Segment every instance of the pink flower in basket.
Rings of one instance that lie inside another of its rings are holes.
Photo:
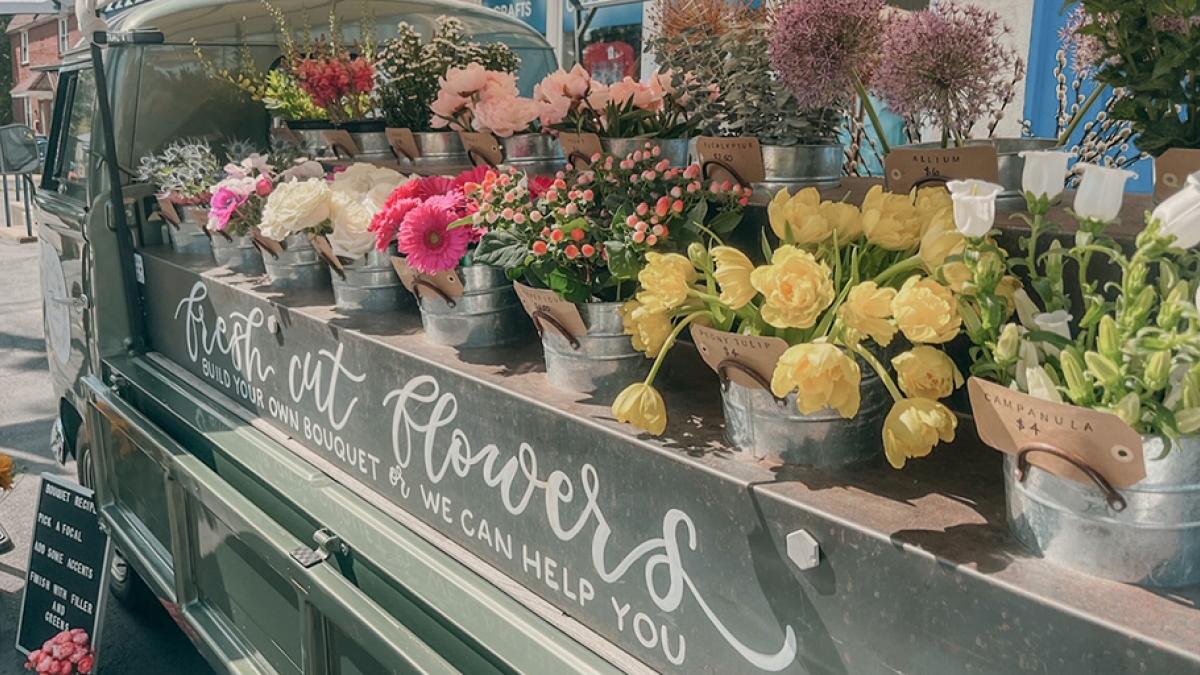
[[[248,195],[227,186],[218,189],[211,199],[209,214],[209,229],[215,231],[224,231],[233,215],[248,200]]]
[[[472,239],[472,227],[452,228],[448,226],[459,218],[457,205],[452,197],[440,196],[431,198],[410,210],[405,217],[399,233],[398,250],[406,256],[410,265],[419,272],[432,275],[456,268],[467,251]]]

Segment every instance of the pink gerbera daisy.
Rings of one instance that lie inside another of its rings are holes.
[[[407,214],[414,208],[421,204],[422,200],[412,197],[397,199],[393,195],[382,210],[375,215],[369,228],[376,236],[376,248],[381,251],[386,251],[395,240]]]
[[[411,267],[419,272],[430,275],[454,269],[465,255],[471,242],[472,235],[470,227],[449,228],[450,224],[458,220],[454,198],[450,196],[440,196],[431,198],[410,210],[404,218],[398,237],[398,250],[405,255]]]

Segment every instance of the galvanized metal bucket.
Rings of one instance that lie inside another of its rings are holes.
[[[210,238],[205,229],[207,221],[207,213],[203,206],[184,206],[176,205],[175,209],[179,216],[180,222],[178,226],[168,223],[167,228],[171,246],[175,252],[186,255],[205,256],[212,256],[213,248]]]
[[[612,138],[601,138],[601,145],[604,151],[619,157],[623,157],[645,148],[647,144],[661,148],[661,157],[668,159],[673,166],[682,167],[689,165],[689,139]]]
[[[512,284],[502,269],[483,265],[472,265],[459,268],[457,272],[464,287],[463,296],[453,299],[431,284],[419,280],[415,290],[425,331],[429,340],[436,343],[465,349],[484,348],[512,343],[528,333],[529,324]]]
[[[1022,187],[1024,159],[1020,156],[1020,152],[1052,150],[1058,148],[1057,138],[1001,138],[993,140],[997,149],[999,183],[1005,188],[996,198],[1004,205],[1017,206],[1024,204],[1024,192]]]
[[[767,388],[749,387],[728,379],[728,370],[722,373],[722,394],[727,440],[752,459],[825,468],[836,468],[869,460],[880,455],[882,426],[891,399],[882,381],[871,371],[864,369],[861,387],[861,401],[859,413],[853,419],[845,419],[836,410],[826,409],[809,415],[801,414],[797,409],[795,392],[784,399],[777,399]],[[769,386],[769,374],[755,374],[764,387]],[[744,367],[729,365],[744,372]]]
[[[554,176],[565,164],[560,144],[553,138],[545,134],[528,133],[515,135],[501,139],[505,154],[504,165],[520,170],[531,176]]]
[[[391,263],[389,253],[373,250],[366,255],[343,265],[344,279],[336,273],[332,273],[332,284],[336,307],[342,311],[352,313],[374,313],[394,311],[413,304],[412,295],[405,291]]]
[[[335,129],[347,132],[354,146],[353,148],[343,147],[332,143],[330,147],[335,157],[342,159],[364,162],[375,162],[392,161],[396,159],[393,149],[385,130],[385,126],[382,120],[361,120],[338,125]]]
[[[422,175],[453,175],[469,169],[473,166],[459,136],[452,132],[422,132],[412,134],[420,156],[413,158],[399,157],[400,169],[405,172],[410,172]]]
[[[325,138],[325,132],[333,127],[329,123],[318,121],[279,121],[278,125],[287,129],[287,135],[293,137],[299,149],[307,156],[311,158],[319,158],[326,157],[329,153],[329,148]],[[277,136],[272,135],[272,145],[277,145],[280,140]]]
[[[1200,584],[1200,437],[1190,436],[1174,444],[1167,455],[1161,455],[1169,442],[1159,437],[1143,437],[1147,477],[1134,486],[1116,491],[1101,478],[1094,484],[1077,482],[1059,477],[1028,463],[1028,453],[1021,458],[1005,455],[1008,520],[1013,533],[1028,549],[1055,563],[1085,573],[1117,581],[1155,587],[1173,588]],[[1040,448],[1029,452],[1047,451]]]
[[[298,233],[287,236],[282,243],[284,248],[277,258],[268,253],[264,255],[264,266],[272,287],[279,290],[325,288],[330,286],[330,273],[328,267],[312,244],[306,233]]]
[[[753,185],[755,192],[772,196],[781,188],[824,187],[834,187],[840,184],[845,160],[844,147],[840,143],[787,146],[761,145],[765,177],[764,181]]]
[[[633,348],[630,336],[625,333],[620,309],[623,303],[585,303],[577,306],[587,330],[586,335],[573,335],[552,316],[543,312],[532,315],[541,336],[548,380],[554,385],[567,390],[591,395],[598,401],[609,402],[628,385],[636,381],[644,380],[652,364],[652,360]]]
[[[260,275],[264,273],[265,269],[262,255],[254,244],[253,236],[248,235],[229,237],[221,233],[216,233],[211,238],[214,259],[219,266],[223,266],[234,272],[247,275]]]

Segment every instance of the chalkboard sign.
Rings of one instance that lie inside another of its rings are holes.
[[[43,473],[17,637],[16,649],[26,654],[42,647],[43,643],[64,630],[82,628],[88,632],[94,649],[99,643],[98,631],[103,613],[103,594],[107,581],[109,547],[108,536],[100,529],[93,492],[80,485]]]

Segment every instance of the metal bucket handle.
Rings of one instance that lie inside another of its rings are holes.
[[[579,341],[558,319],[548,312],[542,309],[538,309],[530,314],[540,337],[544,335],[544,330],[543,321],[547,323],[557,331],[561,336],[567,340],[573,350],[579,350],[581,346]]]
[[[439,287],[424,279],[418,278],[413,281],[413,289],[419,300],[422,293],[417,289],[426,288],[430,290],[440,297],[447,305],[451,309],[455,308],[457,304],[455,300]]]
[[[580,151],[576,150],[571,152],[567,155],[567,165],[574,167],[577,160],[582,162],[583,167],[587,167],[590,166],[591,158]]]
[[[913,189],[918,190],[928,186],[937,185],[944,186],[951,180],[942,176],[927,176],[915,181],[913,185]]]
[[[1036,452],[1046,453],[1056,457],[1070,464],[1085,474],[1103,493],[1108,505],[1113,511],[1120,512],[1126,508],[1127,504],[1125,499],[1099,471],[1074,454],[1046,443],[1035,442],[1026,444],[1021,447],[1017,455],[1017,462],[1015,470],[1015,476],[1018,482],[1022,482],[1027,478],[1030,465],[1029,454]]]
[[[702,175],[706,180],[711,178],[710,169],[714,167],[722,169],[730,174],[741,187],[750,187],[750,183],[746,181],[736,169],[723,161],[715,159],[710,159],[703,162],[701,166]]]
[[[730,382],[729,371],[736,370],[749,377],[764,390],[771,394],[777,404],[786,405],[786,399],[776,396],[772,390],[768,379],[751,366],[734,357],[723,359],[718,365],[717,370],[723,391],[727,391]]]

